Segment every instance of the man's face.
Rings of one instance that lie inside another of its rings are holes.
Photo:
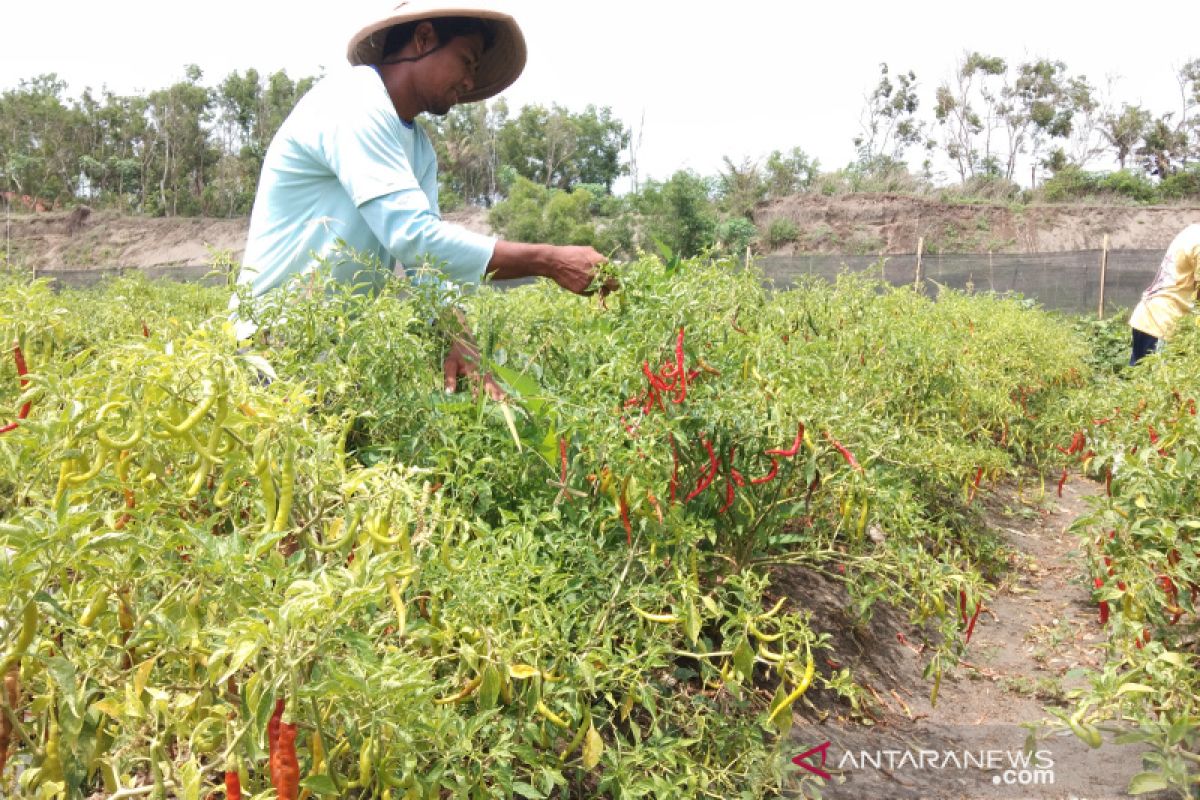
[[[459,101],[460,97],[474,88],[476,74],[483,51],[483,37],[477,34],[466,36],[456,36],[428,57],[425,64],[424,83],[427,112],[440,116],[447,114]]]

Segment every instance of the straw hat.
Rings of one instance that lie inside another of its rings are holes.
[[[489,21],[495,33],[494,45],[483,54],[479,64],[474,89],[460,97],[460,102],[474,102],[494,96],[512,84],[523,70],[526,60],[526,46],[522,32],[513,17],[491,6],[487,0],[475,0],[475,5],[457,5],[441,3],[436,0],[407,0],[388,3],[388,10],[368,24],[352,37],[348,45],[347,57],[352,65],[372,65],[380,63],[388,30],[394,26],[416,21],[444,17],[473,17]]]

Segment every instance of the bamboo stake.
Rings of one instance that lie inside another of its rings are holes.
[[[923,265],[922,261],[924,237],[919,237],[917,247],[915,276],[914,287],[921,292],[923,285]]]
[[[1109,241],[1109,234],[1104,235],[1100,267],[1099,297],[1098,308],[1098,320],[1103,320],[1104,315],[1104,311],[1106,280],[1108,261]]]

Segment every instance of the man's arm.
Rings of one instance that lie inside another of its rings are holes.
[[[497,240],[492,256],[486,268],[486,273],[499,280],[527,277],[543,277],[553,280],[561,287],[577,294],[587,294],[594,281],[599,265],[605,261],[605,257],[593,248],[586,246],[561,246],[542,244],[529,244]],[[610,277],[600,289],[602,295],[620,287]]]

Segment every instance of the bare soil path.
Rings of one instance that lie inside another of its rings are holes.
[[[1004,485],[983,497],[987,527],[1012,550],[1009,570],[985,606],[962,662],[943,676],[936,706],[930,704],[931,683],[921,675],[930,659],[904,615],[891,610],[877,613],[867,628],[855,628],[845,613],[845,593],[837,584],[805,570],[779,571],[775,584],[814,612],[814,622],[835,636],[839,653],[859,653],[851,668],[866,690],[865,720],[848,718],[845,702],[835,703],[829,691],[816,693],[809,708],[796,714],[785,759],[812,751],[805,761],[831,777],[789,763],[792,796],[839,798],[1092,798],[1124,798],[1130,778],[1142,769],[1140,749],[1107,741],[1093,750],[1068,731],[1041,724],[1071,689],[1084,685],[1086,671],[1100,666],[1105,658],[1104,635],[1086,583],[1080,541],[1068,528],[1086,507],[1086,498],[1103,490],[1074,476],[1057,497],[1054,487]]]

